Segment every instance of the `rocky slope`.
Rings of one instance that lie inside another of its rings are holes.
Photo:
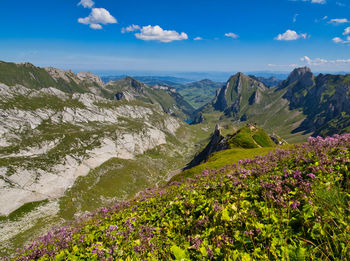
[[[0,91],[1,104],[0,111],[0,137],[1,141],[0,154],[0,172],[1,178],[0,201],[0,215],[6,216],[24,204],[29,202],[60,197],[74,182],[77,177],[88,174],[89,170],[95,168],[112,157],[131,159],[135,156],[166,142],[166,135],[175,135],[176,130],[180,127],[180,122],[174,118],[168,117],[152,106],[121,104],[90,94],[66,94],[54,88],[50,88],[34,91],[19,85],[15,88],[0,84]],[[132,124],[133,130],[128,126]]]
[[[162,110],[169,114],[180,118],[184,120],[189,120],[194,112],[194,108],[188,103],[185,100],[181,95],[177,93],[175,89],[169,86],[157,85],[151,87],[130,77],[126,77],[118,81],[111,81],[106,84],[106,88],[115,94],[115,98],[118,100],[122,100],[124,99],[128,101],[135,100],[139,100],[150,103],[155,104],[159,104]]]

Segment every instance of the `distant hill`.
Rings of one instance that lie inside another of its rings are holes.
[[[167,85],[172,86],[190,83],[193,80],[183,78],[168,76],[132,76],[132,78],[133,78],[148,85]],[[105,76],[101,77],[104,82],[107,83],[110,81],[116,81],[121,79],[127,77],[127,75],[123,75],[119,76]]]
[[[251,75],[248,76],[258,81],[264,82],[265,86],[270,87],[275,87],[279,85],[279,84],[283,81],[277,78],[272,76],[268,78],[264,77],[258,77]]]
[[[215,95],[217,90],[221,88],[224,84],[225,83],[215,82],[208,79],[205,79],[200,81],[190,83],[185,85],[175,86],[175,87],[182,96],[195,108],[199,108],[204,105],[210,102]]]
[[[194,109],[175,89],[167,86],[160,86],[158,85],[151,87],[131,77],[126,77],[118,81],[112,81],[106,84],[106,88],[115,94],[115,98],[118,100],[122,100],[124,99],[129,101],[135,99],[154,104],[154,103],[158,103],[165,112],[169,114],[180,118],[184,120],[188,120],[191,119]]]

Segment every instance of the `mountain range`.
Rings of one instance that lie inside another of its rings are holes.
[[[296,68],[284,81],[273,78],[266,78],[238,73],[230,77],[226,83],[215,82],[207,79],[196,82],[173,83],[168,79],[145,78],[138,80],[132,77],[110,78],[107,83],[92,73],[75,73],[54,68],[40,68],[28,63],[19,64],[0,62],[0,232],[4,235],[1,239],[1,255],[5,255],[55,224],[117,201],[129,199],[148,187],[165,184],[186,167],[195,172],[213,163],[213,153],[219,157],[225,154],[229,158],[253,153],[266,153],[278,144],[302,142],[310,136],[340,134],[350,131],[350,75],[314,75],[309,68]],[[208,165],[195,168],[208,161]]]

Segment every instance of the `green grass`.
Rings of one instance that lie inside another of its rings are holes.
[[[72,99],[63,100],[53,95],[40,95],[40,97],[30,97],[22,95],[18,95],[14,98],[6,99],[6,97],[1,97],[0,106],[3,109],[13,109],[15,108],[25,110],[49,109],[51,109],[56,111],[60,111],[67,107],[74,108],[80,108],[84,109],[85,105],[78,100]]]
[[[209,158],[207,162],[184,171],[178,175],[174,176],[170,182],[175,181],[179,181],[188,178],[192,178],[196,175],[202,173],[202,171],[209,169],[219,169],[227,165],[231,165],[241,160],[249,158],[253,158],[258,155],[264,155],[271,151],[273,151],[277,148],[273,147],[266,147],[264,148],[257,148],[249,149],[235,148],[213,153]],[[295,145],[286,145],[278,147],[286,149],[290,148]]]

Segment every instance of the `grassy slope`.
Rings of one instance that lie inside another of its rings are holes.
[[[348,168],[350,160],[349,148],[350,144],[350,135],[340,137],[324,139],[315,139],[290,151],[280,150],[274,153],[251,160],[240,161],[237,165],[227,166],[219,170],[207,171],[193,179],[183,183],[175,183],[162,189],[149,190],[130,201],[101,211],[91,218],[85,219],[73,227],[64,227],[34,243],[22,256],[33,258],[43,256],[43,260],[51,260],[50,255],[55,256],[57,260],[85,258],[91,260],[111,257],[115,260],[132,260],[136,259],[155,260],[345,260],[350,257],[350,210],[348,205],[350,184]]]
[[[76,92],[80,93],[89,92],[89,90],[85,84],[78,85],[70,76],[68,76],[69,82],[64,81],[66,80],[60,79],[57,81],[51,77],[51,76],[45,69],[37,67],[28,63],[20,64],[1,62],[0,60],[0,82],[5,84],[9,86],[13,86],[19,84],[32,89],[39,89],[44,88],[53,87],[65,92],[70,93],[74,93]],[[73,77],[73,73],[71,76]]]

